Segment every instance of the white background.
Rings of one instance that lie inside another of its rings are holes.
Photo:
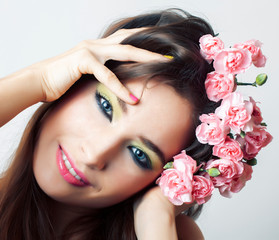
[[[277,150],[279,146],[278,141],[278,102],[279,76],[278,71],[278,28],[279,20],[277,0],[191,0],[142,0],[138,1],[132,0],[105,0],[101,1],[89,0],[52,0],[44,1],[26,0],[22,1],[0,0],[0,78],[33,63],[61,53],[72,47],[84,39],[97,38],[104,27],[116,19],[152,10],[164,9],[171,7],[179,7],[191,13],[207,19],[213,26],[227,46],[254,38],[264,43],[263,52],[269,58],[264,71],[269,74],[269,81],[264,87],[256,88],[247,87],[244,91],[258,101],[260,101],[264,119],[268,124],[268,130],[274,137],[273,142],[258,155],[258,165],[254,167],[253,178],[241,192],[234,195],[232,199],[221,198],[216,190],[211,201],[207,203],[198,223],[204,234],[206,239],[223,240],[245,240],[278,239],[279,231],[278,219],[279,215],[279,209],[276,205],[279,201],[279,186],[277,178],[279,174]],[[16,147],[23,129],[35,106],[27,110],[0,129],[0,171],[8,161],[9,157]],[[251,68],[243,77],[244,81],[253,81],[254,76],[264,70]]]

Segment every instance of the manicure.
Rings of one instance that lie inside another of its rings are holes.
[[[168,55],[164,55],[164,57],[169,59],[173,59],[175,57]]]
[[[131,95],[129,95],[131,99],[135,102],[138,102],[140,100],[131,93],[129,94]]]

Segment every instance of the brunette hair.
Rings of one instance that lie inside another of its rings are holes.
[[[110,35],[120,29],[147,27],[142,31],[137,33],[124,40],[121,44],[128,44],[162,54],[173,56],[173,59],[167,62],[141,63],[108,61],[106,65],[116,74],[119,79],[124,81],[133,78],[155,79],[174,88],[178,94],[189,100],[193,106],[193,129],[191,143],[186,149],[188,154],[199,161],[207,161],[213,152],[210,146],[201,144],[196,139],[194,131],[199,122],[198,118],[200,114],[214,111],[218,104],[209,101],[206,94],[204,84],[207,73],[214,69],[201,57],[199,46],[199,39],[202,35],[209,34],[214,35],[213,30],[207,22],[200,18],[191,15],[179,9],[169,9],[169,10],[141,15],[119,21],[108,28],[103,37]],[[51,208],[49,203],[51,199],[40,189],[34,177],[32,166],[34,148],[39,136],[43,121],[59,101],[43,104],[36,112],[27,126],[11,165],[0,180],[0,240],[17,239],[29,240],[34,239],[48,240],[56,238],[51,221]],[[79,239],[116,239],[131,240],[136,239],[133,222],[133,203],[140,193],[116,205],[101,210],[96,216],[89,213],[68,226],[64,234],[60,239],[67,239],[79,232]],[[201,209],[195,210],[191,209],[186,213],[191,216],[195,216]],[[94,78],[94,76],[84,75],[82,79]]]

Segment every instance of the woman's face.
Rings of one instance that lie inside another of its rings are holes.
[[[87,81],[62,99],[43,124],[39,139],[35,148],[33,168],[36,180],[43,191],[52,198],[60,202],[78,206],[96,208],[109,206],[121,202],[141,190],[155,180],[160,175],[163,165],[168,161],[185,146],[191,126],[191,106],[188,101],[179,96],[171,87],[151,81],[145,86],[142,80],[130,80],[126,85],[141,101],[136,105],[128,105],[121,101],[103,85],[93,81]]]

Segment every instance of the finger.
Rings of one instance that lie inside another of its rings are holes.
[[[118,97],[125,102],[129,104],[135,104],[140,100],[135,96],[123,85],[112,71],[111,71],[101,63],[96,60],[91,65],[90,63],[91,69],[84,71],[87,73],[95,74],[94,75],[97,80],[102,83],[109,89]]]
[[[170,61],[170,58],[164,56],[164,55],[157,53],[152,52],[147,50],[138,48],[130,45],[124,45],[119,44],[115,45],[108,45],[101,50],[102,52],[102,57],[103,55],[104,59],[100,61],[114,60],[121,61],[131,61],[145,63],[155,61],[161,61],[163,62]],[[96,52],[96,47],[94,49]]]
[[[105,38],[99,40],[103,40],[99,42],[101,42],[107,44],[116,44],[120,43],[125,39],[134,34],[147,29],[146,27],[141,27],[143,28],[124,29],[120,29],[114,33]]]

